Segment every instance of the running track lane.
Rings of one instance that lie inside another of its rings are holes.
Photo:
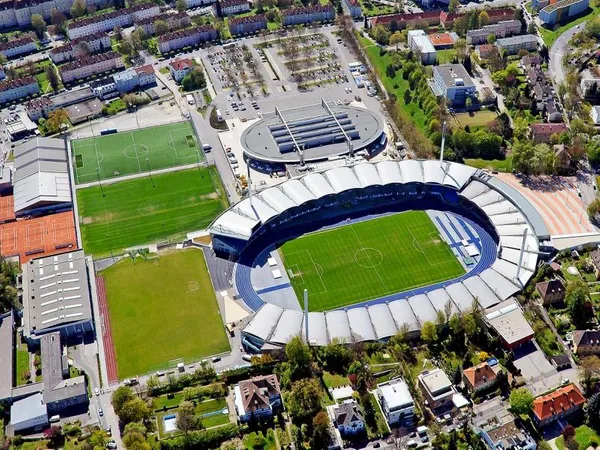
[[[112,335],[108,310],[106,292],[104,280],[102,276],[97,276],[96,281],[99,306],[101,315],[102,331],[108,377],[108,384],[112,384],[118,382],[118,378],[116,356]]]

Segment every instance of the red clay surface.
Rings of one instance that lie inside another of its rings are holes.
[[[14,199],[13,195],[8,195],[4,196],[0,196],[0,223],[1,223],[15,219],[14,208]]]
[[[97,276],[96,281],[98,300],[100,310],[103,341],[108,377],[108,384],[110,384],[118,382],[118,376],[116,354],[111,329],[107,301],[106,290],[103,276]]]
[[[555,236],[585,233],[596,231],[588,218],[587,212],[582,200],[578,195],[574,177],[541,176],[524,178],[520,179],[511,174],[501,173],[496,176],[517,190],[529,200],[539,213],[544,221],[551,235]]]
[[[20,220],[0,224],[0,253],[3,257],[20,256],[20,262],[25,263],[32,259],[78,249],[73,213],[69,211],[36,218]]]

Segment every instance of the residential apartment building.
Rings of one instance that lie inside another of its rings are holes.
[[[22,78],[0,82],[0,103],[5,103],[21,99],[33,95],[37,94],[40,92],[37,80],[33,77],[26,77]]]
[[[496,374],[492,367],[486,362],[481,363],[481,364],[468,368],[463,371],[463,381],[467,389],[472,393],[477,393],[488,390],[495,386],[497,381]]]
[[[551,2],[541,9],[538,14],[541,21],[548,25],[552,25],[582,13],[589,7],[589,0],[559,0],[561,1]],[[543,2],[538,2],[538,5],[543,4]]]
[[[437,52],[427,34],[422,30],[408,30],[408,47],[414,52],[419,54],[422,64],[427,65],[435,64],[437,60]]]
[[[100,53],[111,49],[111,43],[109,35],[105,32],[98,32],[75,39],[59,47],[52,49],[49,53],[50,59],[56,64],[60,64],[66,62],[95,53]]]
[[[495,42],[501,54],[506,51],[508,55],[513,55],[517,53],[522,50],[533,51],[537,50],[539,42],[537,36],[528,34],[527,35],[523,35],[504,38],[499,39]]]
[[[393,14],[381,16],[377,16],[369,19],[370,25],[371,27],[381,25],[394,31],[413,26],[418,23],[425,23],[429,26],[436,26],[440,24],[440,11],[425,11],[419,13],[397,14]]]
[[[433,33],[428,35],[429,40],[436,50],[448,49],[452,48],[455,42],[459,39],[458,35],[454,32],[446,32],[444,33]]]
[[[340,404],[333,405],[333,419],[334,425],[343,436],[354,435],[360,434],[365,432],[365,421],[359,406],[355,400],[347,400]]]
[[[0,66],[0,80],[4,80],[6,78],[6,74],[4,68],[5,67]]]
[[[361,17],[362,11],[358,0],[342,0],[341,2],[342,8],[345,14],[350,15],[354,19]]]
[[[498,8],[494,9],[484,9],[488,15],[489,19],[489,24],[494,24],[503,21],[515,19],[515,9],[511,8]],[[443,11],[440,14],[440,22],[446,29],[450,29],[453,25],[455,20],[460,17],[465,15],[462,13],[450,13]]]
[[[50,98],[46,97],[39,97],[28,102],[25,106],[26,111],[29,117],[32,121],[37,122],[41,118],[47,118],[50,113],[56,109],[55,105]]]
[[[586,400],[579,388],[573,384],[563,386],[550,393],[536,398],[533,404],[533,418],[536,425],[541,427],[559,420],[563,420],[574,413],[581,410]]]
[[[465,105],[467,98],[476,96],[476,88],[471,78],[462,64],[445,64],[433,67],[433,86],[434,94],[445,98],[450,101],[453,106],[461,106]]]
[[[196,27],[185,29],[168,33],[159,37],[158,40],[158,46],[161,53],[166,53],[180,49],[185,47],[196,46],[204,42],[215,40],[217,37],[217,33],[215,29],[212,25],[204,25]]]
[[[112,77],[117,89],[120,93],[128,93],[140,87],[151,85],[156,83],[156,76],[152,65],[139,66],[141,67],[130,68],[116,74]]]
[[[113,51],[109,52],[88,56],[64,65],[59,68],[60,75],[63,83],[69,83],[73,81],[104,73],[112,70],[124,68],[124,63],[121,55]]]
[[[563,283],[560,279],[556,278],[548,281],[538,282],[536,285],[536,289],[540,296],[543,305],[551,305],[557,303],[563,302],[565,298],[565,287]]]
[[[112,31],[115,27],[127,27],[132,25],[137,21],[160,15],[160,7],[153,3],[145,3],[131,7],[96,16],[73,21],[68,27],[67,34],[70,39],[75,39],[83,36],[100,32]]]
[[[514,35],[519,34],[522,28],[522,23],[518,20],[509,20],[507,21],[501,21],[496,24],[483,26],[482,28],[473,30],[468,30],[466,36],[467,44],[474,45],[483,44],[487,42],[488,36],[492,35],[497,38],[503,38]]]
[[[576,330],[572,332],[573,338],[573,350],[577,355],[581,356],[600,355],[600,330]]]
[[[433,370],[424,372],[418,375],[418,384],[429,407],[433,410],[443,407],[451,403],[456,392],[455,388],[450,380],[443,370],[438,368]]]
[[[335,16],[335,11],[332,5],[314,5],[316,6],[299,7],[284,9],[281,13],[283,26],[305,24],[309,24],[315,22],[326,22],[334,20]]]
[[[401,379],[396,379],[388,382],[379,384],[376,392],[384,415],[387,421],[390,425],[411,421],[414,417],[415,404],[406,382]]]
[[[170,32],[172,31],[189,26],[191,22],[190,16],[184,12],[179,12],[174,14],[163,14],[159,16],[146,18],[135,22],[136,28],[142,28],[147,35],[155,35],[154,23],[159,20],[167,23]]]
[[[283,406],[280,387],[277,376],[273,374],[269,375],[259,376],[247,380],[241,381],[234,387],[234,402],[238,417],[239,422],[248,422],[254,419],[270,417]]]
[[[102,100],[105,100],[117,97],[121,94],[120,93],[112,76],[108,76],[101,79],[92,81],[90,84],[90,87],[94,95],[95,96]]]
[[[39,14],[48,22],[51,17],[52,10],[56,9],[65,14],[69,14],[70,9],[75,0],[5,0],[0,2],[0,29],[15,27],[28,27],[31,23],[31,16],[34,14]],[[100,7],[106,6],[108,2],[105,0],[87,0],[87,5],[91,6]]]
[[[37,50],[37,47],[34,39],[30,37],[25,37],[16,39],[0,44],[0,53],[4,58],[9,59],[22,55],[34,52]]]
[[[217,0],[213,6],[214,13],[216,17],[224,17],[232,15],[241,14],[245,13],[250,11],[250,3],[246,0]]]
[[[185,0],[186,4],[186,9],[211,5],[212,4],[214,4],[215,0]]]
[[[265,16],[261,14],[257,14],[257,15],[239,18],[233,18],[229,20],[229,29],[231,34],[234,35],[254,33],[260,30],[267,28],[267,21]]]
[[[531,132],[534,143],[549,143],[552,135],[556,134],[559,135],[568,131],[567,126],[563,123],[551,124],[553,123],[531,123],[530,128]]]
[[[191,59],[177,59],[169,63],[169,69],[172,79],[178,83],[180,83],[183,78],[187,75],[194,65]]]

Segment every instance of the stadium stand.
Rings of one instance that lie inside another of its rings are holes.
[[[443,312],[450,299],[452,311],[465,311],[471,308],[475,297],[482,309],[489,310],[521,290],[533,275],[537,264],[540,247],[538,239],[546,232],[537,213],[524,198],[508,194],[492,182],[489,175],[476,169],[455,163],[434,161],[407,160],[399,162],[389,161],[336,168],[291,179],[234,204],[209,226],[215,252],[238,258],[234,274],[234,283],[239,295],[250,309],[257,312],[243,331],[244,343],[252,349],[259,349],[266,344],[281,345],[305,331],[302,312],[289,310],[264,302],[254,290],[250,278],[253,262],[271,250],[273,245],[347,217],[350,203],[355,218],[380,210],[434,209],[453,212],[479,235],[471,240],[477,243],[481,256],[476,266],[467,273],[455,279],[328,312],[312,312],[308,313],[309,339],[312,345],[325,345],[335,339],[345,342],[373,341],[389,338],[406,326],[410,332],[418,332],[425,321],[435,321],[439,310]]]

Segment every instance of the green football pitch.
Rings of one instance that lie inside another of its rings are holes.
[[[227,200],[215,167],[198,168],[107,184],[77,190],[77,198],[83,245],[86,252],[97,258],[112,254],[119,254],[126,248],[163,241],[171,241],[183,238],[186,232],[203,229],[221,212],[227,207]]]
[[[169,367],[169,361],[182,358],[185,362],[228,351],[230,348],[202,251],[197,248],[169,253],[144,260],[138,257],[134,263],[131,258],[127,258],[101,272],[105,282],[113,341],[115,345],[119,379]]]
[[[293,287],[299,299],[303,297],[303,289],[309,289],[309,310],[314,311],[325,311],[369,300],[461,276],[465,271],[426,213],[422,211],[411,211],[309,234],[285,243],[280,250]]]
[[[187,121],[148,128],[71,141],[76,180],[77,184],[92,182],[102,179],[106,179],[176,166],[197,163],[204,160],[204,155],[200,150],[197,140],[191,126]]]

